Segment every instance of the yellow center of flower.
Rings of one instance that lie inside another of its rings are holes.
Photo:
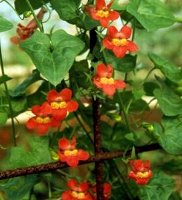
[[[37,116],[39,117],[35,117],[37,118],[35,119],[37,123],[43,124],[47,124],[47,123],[51,122],[51,118],[47,116],[48,117],[43,117]]]
[[[105,18],[109,16],[109,11],[107,10],[98,10],[96,14],[98,17]]]
[[[114,84],[114,79],[112,78],[108,78],[104,77],[100,79],[100,82],[103,84],[107,84],[111,85]]]
[[[147,171],[145,172],[137,172],[136,176],[139,178],[148,178],[149,176],[149,172]]]
[[[52,102],[51,105],[52,110],[53,109],[57,109],[66,108],[67,104],[65,101],[61,101],[59,102]]]
[[[72,150],[65,150],[64,153],[65,156],[77,156],[78,152],[78,150],[76,149]]]
[[[72,193],[72,197],[79,199],[85,199],[85,194],[83,192],[79,192],[73,191]]]
[[[127,45],[128,42],[127,39],[123,38],[124,39],[118,38],[113,38],[112,40],[112,44],[116,46],[123,46]]]

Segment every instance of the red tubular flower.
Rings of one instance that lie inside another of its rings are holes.
[[[134,180],[138,185],[144,185],[148,183],[152,176],[153,175],[151,170],[150,169],[150,161],[148,160],[144,161],[140,160],[132,160],[131,159],[130,164],[132,170],[129,172],[128,176],[129,178]]]
[[[76,139],[74,136],[71,141],[67,140],[68,139],[64,138],[59,139],[58,143],[59,149],[58,153],[60,161],[65,162],[70,166],[72,167],[76,167],[78,164],[79,160],[87,160],[89,157],[89,153],[81,149],[76,149]]]
[[[59,92],[58,92],[55,90],[50,90],[47,96],[47,100],[49,103],[52,109],[52,113],[54,117],[55,118],[59,120],[63,120],[67,115],[69,112],[73,112],[77,110],[78,108],[78,103],[75,101],[71,99],[72,95],[72,91],[70,89],[66,88]]]
[[[106,6],[105,0],[96,0],[96,4],[95,8],[94,6],[88,6],[87,5],[86,10],[91,17],[95,20],[98,20],[103,27],[107,28],[110,21],[112,21],[118,19],[120,15],[119,13],[110,9],[113,2],[113,0],[107,5]]]
[[[116,57],[121,58],[125,56],[127,52],[136,52],[138,49],[137,45],[132,41],[128,40],[130,38],[132,31],[132,29],[131,28],[127,26],[123,26],[119,32],[116,28],[117,27],[111,26],[108,29],[106,37],[103,40],[103,46],[107,49],[108,49],[112,50]]]
[[[113,67],[110,65],[105,65],[102,63],[98,65],[96,70],[96,74],[93,78],[93,82],[96,86],[97,87],[103,90],[103,91],[106,95],[113,96],[117,88],[118,89],[122,89],[126,87],[126,83],[120,80],[114,80],[112,77],[113,71]]]
[[[93,199],[89,192],[88,193],[89,185],[87,182],[84,182],[79,184],[76,180],[72,179],[69,182],[68,180],[67,186],[71,189],[69,190],[68,190],[62,193],[62,197],[61,195],[62,200],[93,200]]]
[[[60,126],[60,122],[52,117],[52,109],[48,103],[49,102],[44,102],[41,106],[37,105],[33,106],[32,109],[33,114],[35,114],[35,116],[31,118],[27,121],[26,126],[29,129],[34,129],[37,133],[39,135],[43,135],[47,132],[50,127],[58,127]]]
[[[11,42],[15,43],[13,44],[18,44],[21,42],[19,41],[25,40],[31,36],[38,27],[37,22],[36,23],[35,19],[33,19],[25,26],[23,26],[23,25],[19,23],[17,26],[17,30],[16,31],[18,36],[15,36],[11,38]],[[44,8],[42,9],[41,9],[37,15],[37,17],[39,20],[43,20],[42,19],[46,11]]]

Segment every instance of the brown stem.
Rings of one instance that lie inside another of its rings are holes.
[[[95,154],[96,156],[102,152],[101,148],[101,139],[100,122],[99,104],[99,100],[96,98],[95,100],[93,97],[93,104],[92,102],[93,112],[93,124],[94,138],[94,142]],[[100,161],[95,163],[95,167],[96,183],[96,189],[97,199],[100,200],[104,199],[103,194],[103,169],[102,162]]]
[[[8,170],[0,172],[0,180],[10,178],[21,176],[29,175],[31,174],[35,174],[43,172],[49,172],[54,170],[61,169],[69,167],[69,166],[61,162],[53,162],[51,163],[43,164],[39,165],[22,168],[18,168],[13,170]],[[112,151],[114,152],[110,152],[100,153],[95,156],[89,157],[91,158],[86,161],[82,161],[78,164],[81,165],[96,162],[100,161],[107,160],[119,157],[122,157],[124,153],[121,151]],[[162,148],[157,143],[155,144],[147,145],[139,147],[136,147],[136,152],[139,153],[160,149]],[[131,154],[131,150],[128,150],[125,155],[129,155]]]

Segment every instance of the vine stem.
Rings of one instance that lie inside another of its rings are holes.
[[[96,156],[102,152],[101,148],[101,139],[100,122],[100,118],[99,105],[99,101],[96,97],[96,99],[93,98],[92,102],[93,112],[93,126],[94,136],[94,140],[95,156]],[[102,163],[103,162],[99,161],[95,163],[95,167],[96,181],[96,188],[97,200],[102,200],[104,199],[103,188],[103,168]]]
[[[6,81],[3,82],[5,89],[5,93],[7,97],[9,107],[10,115],[12,126],[12,137],[14,146],[18,145],[16,143],[16,131],[15,127],[14,116],[13,118],[14,115],[12,107],[12,105],[9,93],[8,88]],[[0,43],[0,58],[1,68],[2,76],[5,76],[4,67],[3,59],[2,55],[1,42]]]
[[[35,13],[33,8],[29,0],[26,0],[26,2],[31,11],[32,14],[41,32],[43,32],[43,28]]]
[[[38,174],[42,172],[48,172],[59,169],[68,168],[69,166],[59,161],[58,162],[54,162],[50,163],[37,165],[28,167],[20,168],[19,168],[12,170],[1,171],[0,174],[0,180],[16,177],[28,175],[33,174]],[[100,153],[99,153],[95,156],[90,157],[88,160],[84,161],[80,161],[79,164],[80,165],[96,162],[113,159],[116,158],[124,156],[122,155],[128,156],[131,154],[131,150],[129,150],[125,153],[123,151],[104,152]],[[153,143],[155,144],[141,146],[135,148],[136,152],[136,153],[140,153],[150,151],[161,149],[161,146],[157,143]]]

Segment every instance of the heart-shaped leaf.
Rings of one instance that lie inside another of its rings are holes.
[[[56,86],[58,84],[62,81],[68,72],[72,65],[76,56],[81,52],[84,47],[84,43],[78,38],[76,36],[72,36],[68,34],[64,31],[63,30],[59,30],[55,32],[50,36],[37,31],[37,32],[34,33],[32,37],[25,41],[20,44],[21,48],[25,50],[25,51],[31,58],[36,67],[45,78],[51,83]]]

